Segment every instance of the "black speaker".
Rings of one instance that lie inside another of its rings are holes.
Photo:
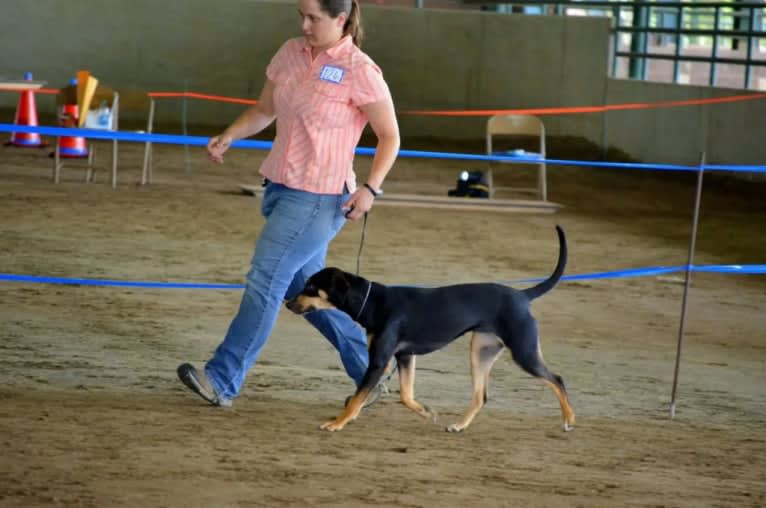
[[[489,198],[489,189],[484,172],[480,171],[462,171],[456,183],[456,188],[448,190],[448,196],[456,197]]]

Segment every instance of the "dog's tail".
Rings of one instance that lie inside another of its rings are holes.
[[[523,293],[531,300],[538,298],[552,289],[560,279],[563,274],[567,259],[567,245],[564,230],[558,225],[556,225],[557,234],[558,233],[560,248],[559,258],[555,269],[552,275],[547,279],[535,286],[523,290]]]

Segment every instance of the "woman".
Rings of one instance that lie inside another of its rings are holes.
[[[328,245],[347,219],[358,221],[371,207],[399,150],[399,133],[391,95],[379,68],[359,47],[361,40],[360,10],[357,0],[300,0],[299,7],[303,37],[289,40],[277,52],[266,69],[267,79],[257,104],[244,112],[220,135],[210,139],[207,148],[210,160],[219,163],[233,142],[260,132],[276,119],[276,136],[271,150],[260,169],[267,182],[261,209],[266,221],[257,242],[240,307],[224,339],[201,372],[188,363],[178,367],[178,375],[185,385],[213,405],[228,406],[239,393],[247,372],[255,362],[275,323],[282,301],[299,293],[309,276],[323,268]],[[367,367],[367,341],[362,329],[345,314],[335,309],[311,312],[305,316],[338,350],[347,373],[359,386]],[[357,187],[352,166],[354,150],[368,121],[377,137],[377,147],[367,182]]]

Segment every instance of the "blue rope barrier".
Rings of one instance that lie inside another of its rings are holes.
[[[721,171],[732,171],[737,172],[741,171],[750,172],[756,172],[761,173],[766,172],[766,166],[754,166],[740,165],[720,164],[722,165],[714,164],[706,164],[702,167],[706,170]]]
[[[200,283],[168,282],[148,281],[124,281],[118,280],[54,277],[0,273],[0,281],[22,283],[52,284],[96,286],[136,287],[174,289],[244,289],[244,284]],[[686,265],[679,266],[662,266],[582,274],[566,275],[562,277],[561,281],[575,281],[635,277],[654,276],[683,271],[687,269]],[[699,272],[733,274],[766,274],[766,265],[698,265],[687,267],[693,272]],[[546,277],[509,281],[501,281],[500,283],[509,285],[524,283],[532,283],[542,281]]]
[[[0,273],[0,281],[26,283],[71,285],[103,286],[132,287],[182,289],[240,289],[245,286],[241,284],[205,283],[190,283],[168,282],[144,281],[127,281],[103,279],[70,278],[60,277],[37,276]]]
[[[399,156],[411,158],[432,158],[469,161],[527,163],[541,163],[570,166],[669,171],[685,171],[696,172],[701,169],[720,171],[766,173],[766,165],[712,165],[694,166],[653,163],[630,163],[551,159],[546,159],[530,154],[500,153],[491,155],[409,150],[400,150]],[[148,142],[160,144],[170,144],[200,146],[206,146],[209,138],[205,137],[103,130],[39,126],[29,126],[0,123],[0,132],[35,133],[48,136],[77,136],[92,139],[125,141],[130,142]],[[240,140],[233,143],[232,147],[262,150],[270,150],[273,142],[255,140]],[[376,149],[367,147],[360,147],[354,152],[359,155],[374,155]]]
[[[130,142],[149,142],[159,144],[171,144],[201,146],[206,146],[209,141],[209,137],[162,134],[139,132],[115,131],[92,129],[84,129],[41,126],[28,126],[0,123],[0,132],[37,133],[43,135],[56,137],[65,136],[77,136],[92,139],[125,141]],[[272,142],[254,140],[239,140],[232,145],[233,147],[266,150],[271,148]]]
[[[741,274],[766,274],[766,265],[695,265],[691,266],[683,265],[678,266],[663,266],[601,272],[597,272],[589,274],[566,275],[562,277],[562,281],[596,280],[597,279],[620,278],[655,276],[678,272],[684,272],[688,268],[691,272],[706,273]],[[536,278],[502,282],[506,284],[530,283],[544,281],[546,277]]]

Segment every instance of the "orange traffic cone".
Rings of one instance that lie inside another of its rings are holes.
[[[33,90],[23,90],[20,96],[14,120],[14,124],[18,125],[33,126],[38,126],[38,122],[35,99]],[[46,146],[38,133],[12,133],[11,138],[6,144],[21,147],[39,147]],[[32,81],[32,73],[28,72],[24,76],[24,80],[28,81]]]
[[[65,158],[84,158],[88,156],[88,151],[85,138],[77,136],[61,136],[59,139],[59,156]],[[79,111],[78,104],[63,104],[59,116],[59,122],[62,127],[78,127]],[[76,80],[72,80],[69,85],[76,85]]]

